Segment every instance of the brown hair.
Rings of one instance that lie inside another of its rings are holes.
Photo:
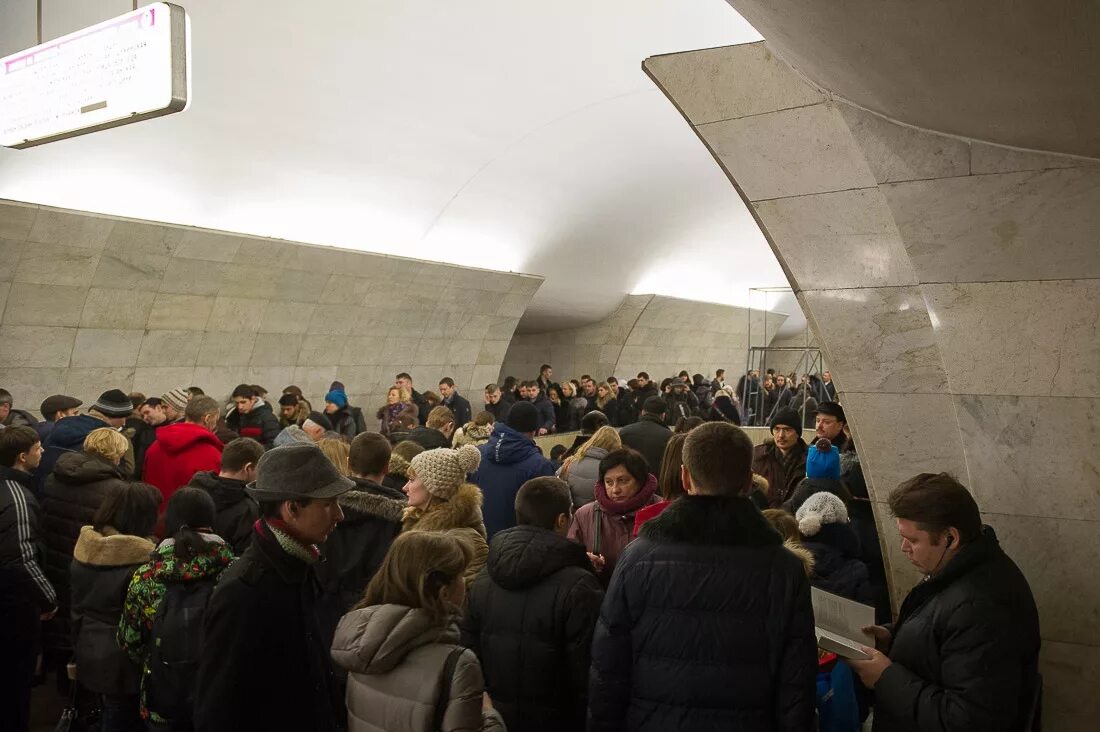
[[[430,411],[426,420],[426,427],[438,430],[442,430],[448,423],[453,424],[455,419],[453,412],[448,408],[444,406],[437,406]]]
[[[604,425],[595,431],[592,435],[577,451],[567,462],[569,464],[578,461],[584,457],[591,448],[601,448],[609,452],[622,448],[622,442],[619,433],[615,428],[608,425]]]
[[[371,432],[365,432],[356,436],[350,443],[348,465],[352,473],[363,476],[385,473],[391,457],[392,449],[388,440],[379,433]]]
[[[930,533],[932,545],[938,545],[940,537],[952,526],[960,533],[960,543],[964,545],[979,538],[981,530],[981,518],[979,509],[973,497],[961,483],[950,474],[944,472],[939,474],[923,473],[901,483],[888,499],[891,512],[894,517],[915,522],[919,530]]]
[[[666,500],[673,500],[684,494],[684,489],[682,481],[681,467],[683,463],[683,449],[687,436],[684,432],[673,435],[666,444],[662,458],[660,473],[658,477],[658,489],[662,497]]]
[[[371,580],[356,608],[392,604],[424,609],[438,625],[445,626],[455,611],[440,596],[441,589],[463,575],[473,556],[473,550],[466,542],[453,535],[443,532],[411,531],[397,536],[386,554],[380,567]]]
[[[762,511],[762,515],[783,538],[786,541],[790,541],[796,543],[801,543],[802,538],[798,525],[797,519],[785,510],[771,508]]]
[[[160,490],[151,485],[141,482],[128,482],[110,489],[92,518],[92,527],[101,534],[108,526],[121,534],[148,537],[153,536],[163,498]]]
[[[687,435],[683,450],[683,461],[691,478],[693,486],[701,493],[726,496],[743,495],[751,490],[751,470],[753,447],[751,440],[740,428],[726,422],[710,422],[691,430]]]
[[[350,475],[349,458],[349,443],[343,439],[332,437],[326,437],[318,441],[317,445],[325,456],[336,468],[340,475],[346,476]]]

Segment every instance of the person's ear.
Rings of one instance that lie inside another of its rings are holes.
[[[687,469],[686,465],[681,465],[681,480],[685,492],[690,495],[697,495],[697,492],[692,482],[691,476]]]
[[[945,542],[948,549],[959,547],[961,542],[961,536],[956,527],[949,527],[946,532],[946,537]]]
[[[556,533],[563,534],[567,531],[568,527],[571,523],[571,516],[567,513],[560,513],[556,519],[554,528]]]

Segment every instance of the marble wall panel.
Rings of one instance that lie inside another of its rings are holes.
[[[148,330],[142,340],[137,362],[137,367],[191,367],[196,363],[204,335],[198,331],[174,330]]]
[[[38,212],[38,207],[31,205],[14,202],[2,202],[0,206],[0,238],[18,241],[24,241],[28,238]]]
[[[1096,231],[1100,229],[1100,166],[975,176],[885,185],[882,189],[921,282],[996,281],[1082,278],[1100,278],[1100,265],[1096,253]]]
[[[129,220],[116,220],[105,243],[105,251],[127,254],[140,254],[171,257],[178,248],[183,238],[185,230],[175,227],[145,222]]]
[[[80,318],[79,326],[87,328],[141,329],[146,328],[156,296],[153,292],[104,288],[91,288],[88,292]]]
[[[1100,397],[1100,279],[1084,280],[1030,281],[926,285],[921,288],[936,326],[936,338],[955,394],[980,393],[1055,396]]]
[[[697,126],[697,131],[715,155],[728,170],[737,171],[737,181],[749,200],[753,201],[876,186],[876,181],[852,139],[844,120],[835,108],[827,103]]]
[[[697,124],[701,124],[820,103],[826,99],[823,93],[808,84],[763,44],[746,45],[708,49],[695,53],[686,65],[677,55],[651,57],[644,65],[646,71],[676,102],[685,115]]]
[[[95,274],[100,262],[100,251],[90,248],[53,244],[41,244],[27,242],[24,247],[13,277],[14,281],[46,285],[87,286]]]
[[[3,357],[2,364],[3,368],[20,367],[68,367],[70,360],[76,335],[76,327],[1,325],[0,330],[0,343],[3,343]],[[21,401],[34,401],[50,394],[33,394],[19,396]]]
[[[25,241],[20,241],[0,238],[0,282],[10,282],[14,279],[19,263],[21,257],[26,246]],[[3,209],[0,207],[0,216],[3,216]]]
[[[1066,643],[1044,640],[1040,651],[1039,670],[1044,677],[1043,706],[1043,716],[1044,728],[1052,730],[1078,730],[1082,731],[1094,729],[1096,723],[1095,690],[1100,687],[1100,648],[1077,643]]]
[[[973,141],[971,141],[971,174],[1003,173],[1030,170],[1043,170],[1055,168],[1086,167],[1096,167],[1100,162],[1094,160],[1072,156],[1026,151]]]
[[[220,291],[225,264],[202,260],[183,258],[173,258],[166,269],[163,281],[160,286],[160,292],[167,293],[212,296]]]
[[[40,208],[36,214],[33,225],[26,235],[26,241],[45,244],[56,244],[73,247],[100,250],[104,248],[115,223],[111,218],[54,209]]]
[[[761,221],[773,237],[784,242],[784,261],[794,280],[795,289],[826,289],[880,286],[916,285],[917,281],[890,211],[881,192],[875,188],[778,199],[753,204]]]
[[[170,259],[167,255],[149,254],[139,250],[120,250],[111,252],[106,251],[102,253],[92,282],[92,286],[125,289],[137,289],[157,291],[162,287]]]
[[[11,287],[11,282],[0,282],[0,319],[2,317]]]
[[[71,325],[80,320],[88,290],[86,287],[57,285],[45,286],[20,282],[14,282],[8,294],[8,302],[3,313],[3,323],[15,325],[53,325],[62,326]]]
[[[190,386],[196,383],[194,378],[196,370],[194,366],[164,366],[148,367],[139,365],[133,372],[133,384],[141,386],[142,392],[149,396],[158,396],[172,389]]]
[[[78,395],[85,402],[85,407],[91,405],[100,394],[110,389],[120,389],[129,393],[128,385],[133,383],[136,371],[133,366],[113,366],[109,367],[100,366],[96,367],[73,367],[66,369],[64,383],[60,391],[65,394]]]
[[[175,252],[175,257],[196,259],[209,261],[231,263],[242,245],[242,238],[234,236],[197,230],[188,230],[183,233],[178,247]]]
[[[837,107],[878,183],[966,176],[970,174],[970,147],[967,141],[897,124],[883,117],[845,103],[838,103]]]
[[[74,367],[131,367],[136,365],[144,333],[140,330],[104,329],[79,328],[77,332],[71,358],[70,365]]]
[[[214,305],[213,298],[196,295],[184,295],[160,293],[155,296],[148,322],[148,329],[153,330],[163,329],[204,331]]]

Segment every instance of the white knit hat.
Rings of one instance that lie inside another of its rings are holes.
[[[481,455],[477,447],[470,445],[465,445],[459,449],[440,448],[426,451],[415,456],[411,462],[411,469],[424,484],[431,495],[446,500],[451,499],[466,479],[467,474],[476,470],[480,463]]]
[[[814,536],[819,532],[823,524],[839,523],[847,524],[849,520],[848,512],[842,500],[831,492],[821,491],[810,495],[796,513],[800,532],[805,536]]]

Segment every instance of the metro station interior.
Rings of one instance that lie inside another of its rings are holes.
[[[1100,458],[1100,6],[1089,3],[807,2],[803,0],[701,0],[540,4],[476,0],[465,2],[187,0],[189,97],[185,111],[20,150],[0,148],[0,384],[23,410],[61,393],[91,404],[107,388],[153,395],[194,384],[223,402],[238,384],[297,385],[313,405],[323,404],[334,380],[372,416],[403,371],[422,392],[446,377],[472,402],[509,376],[532,380],[549,363],[557,378],[693,374],[736,380],[753,367],[798,372],[811,351],[824,360],[859,452],[896,613],[922,574],[907,560],[888,498],[897,486],[918,473],[951,473],[967,488],[1030,585],[1040,619],[1043,727],[1061,732],[1095,730],[1100,716]],[[0,58],[134,10],[131,0],[5,0],[0,7]],[[35,690],[35,729],[52,729],[57,704]]]

